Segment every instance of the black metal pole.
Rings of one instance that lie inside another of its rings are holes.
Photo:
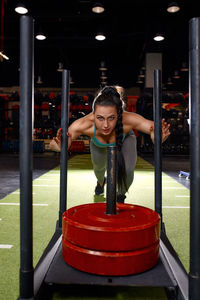
[[[115,146],[109,146],[107,149],[107,182],[106,201],[106,214],[112,215],[116,214],[116,164],[117,150],[116,152],[117,147]]]
[[[190,190],[191,194],[190,201],[190,261],[189,284],[189,299],[192,300],[200,299],[200,18],[192,18],[189,23],[189,80],[190,102],[190,109],[191,115],[190,124],[191,128],[190,139],[191,168],[190,175],[191,173],[190,182]]]
[[[22,16],[20,19],[20,299],[33,299],[34,290],[33,289],[33,241],[32,202],[32,104],[33,100],[32,96],[33,82],[33,38],[34,34],[33,25],[33,18],[29,16]]]
[[[68,70],[63,70],[62,73],[62,94],[61,107],[62,105],[61,113],[61,117],[62,139],[61,147],[60,166],[60,198],[59,219],[59,226],[61,229],[62,225],[62,214],[66,211],[67,201],[67,172],[68,150],[68,139],[67,135],[69,118],[68,119],[69,111],[69,93],[70,71]]]
[[[161,157],[162,147],[161,128],[162,112],[161,108],[162,98],[162,88],[161,71],[155,68],[154,73],[154,93],[153,97],[154,123],[154,154],[155,176],[155,211],[160,215],[161,219],[161,227],[162,225],[162,162]]]

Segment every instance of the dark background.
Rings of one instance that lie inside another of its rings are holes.
[[[150,52],[161,52],[163,56],[163,83],[167,82],[168,77],[172,77],[174,70],[180,70],[183,61],[188,63],[188,39],[189,19],[200,16],[198,1],[179,1],[181,10],[174,14],[169,14],[166,9],[170,1],[160,0],[145,1],[141,0],[104,0],[105,12],[101,14],[96,14],[91,11],[92,0],[59,0],[55,1],[45,0],[26,1],[29,8],[29,13],[35,19],[35,33],[42,29],[46,34],[48,39],[41,41],[35,40],[35,85],[39,74],[43,81],[42,86],[51,87],[60,87],[61,75],[57,70],[59,62],[62,62],[65,68],[70,69],[74,87],[99,87],[101,83],[100,63],[104,59],[108,69],[106,73],[108,77],[107,84],[118,84],[127,88],[137,86],[137,79],[141,68],[145,63],[145,53]],[[3,51],[11,60],[0,62],[0,87],[19,85],[19,22],[20,16],[13,10],[17,1],[8,1],[4,3],[3,34]],[[188,72],[182,72],[180,80],[175,80],[174,89],[188,91]],[[105,41],[96,41],[94,36],[99,29],[103,30],[107,37]],[[152,41],[155,32],[164,32],[165,40],[161,42]]]

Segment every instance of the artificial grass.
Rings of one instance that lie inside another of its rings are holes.
[[[189,203],[190,205],[189,194],[190,194],[189,190],[169,176],[163,172],[162,177],[162,189],[163,221],[165,225],[167,235],[171,243],[178,255],[187,272],[189,271]],[[135,179],[130,189],[127,199],[128,202],[146,206],[150,208],[154,209],[154,170],[153,166],[147,170],[146,167],[149,164],[141,158],[138,158],[136,169]],[[142,166],[142,161],[144,161],[144,165]],[[179,179],[177,173],[177,179]],[[182,197],[176,197],[178,196],[184,196]]]
[[[59,166],[33,181],[33,203],[37,203],[48,204],[48,206],[33,206],[33,265],[35,266],[55,231],[55,227],[58,216],[59,194],[60,173]],[[169,206],[178,206],[187,207],[189,202],[189,198],[179,198],[175,196],[179,195],[188,196],[190,192],[180,184],[165,174],[163,174],[163,219],[166,227],[167,235],[185,267],[188,272],[189,256],[189,208],[169,208]],[[19,206],[0,206],[1,227],[0,240],[0,244],[12,244],[13,246],[10,250],[6,249],[0,249],[0,299],[12,300],[18,298],[19,292]],[[82,155],[78,155],[69,160],[68,166],[69,170],[67,179],[68,187],[67,208],[80,204],[105,201],[104,196],[93,196],[94,188],[96,184],[96,179],[94,175],[89,153]],[[141,158],[138,158],[134,181],[127,195],[126,203],[133,203],[149,207],[154,209],[154,170],[152,166]],[[163,289],[149,288],[142,289],[128,288],[117,289],[109,296],[98,294],[91,296],[88,290],[79,295],[76,290],[70,294],[68,287],[67,292],[56,292],[52,298],[56,300],[63,299],[98,299],[103,300],[108,299],[122,299],[126,300],[133,299],[144,299],[148,300],[159,299],[163,300],[166,299]],[[13,193],[0,200],[2,202],[19,202],[19,194]]]

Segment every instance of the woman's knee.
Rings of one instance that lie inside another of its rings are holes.
[[[134,171],[132,170],[128,170],[126,173],[126,180],[128,185],[130,186],[132,184],[134,177]]]

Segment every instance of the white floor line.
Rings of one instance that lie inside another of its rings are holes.
[[[50,185],[40,184],[42,185],[38,184],[33,184],[33,187],[59,187],[59,185]]]
[[[174,189],[177,190],[175,189],[182,190],[183,189],[184,190],[187,188],[185,187],[163,187],[164,190]]]
[[[163,190],[184,190],[187,188],[183,187],[162,187]],[[154,189],[154,186],[151,187],[150,185],[149,187],[145,187],[145,189]]]
[[[0,244],[0,249],[10,249],[14,246],[12,245],[4,244]]]
[[[176,208],[187,209],[191,207],[187,206],[161,206],[164,208],[175,208],[178,209]]]
[[[4,203],[0,202],[0,205],[11,206],[18,206],[21,204],[19,203]],[[48,206],[48,204],[37,203],[33,203],[33,206]]]
[[[2,221],[2,218],[0,218],[0,221]]]
[[[11,194],[20,194],[20,192],[18,191],[14,192]],[[34,192],[31,194],[36,194]]]
[[[34,180],[43,181],[54,181],[54,179],[44,178],[37,178]]]
[[[185,198],[189,198],[191,196],[187,195],[176,195],[175,197]]]

